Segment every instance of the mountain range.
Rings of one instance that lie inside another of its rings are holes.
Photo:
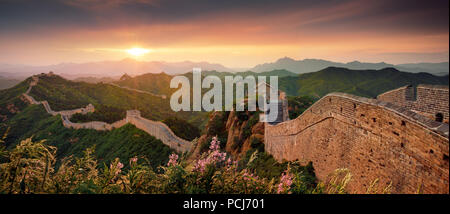
[[[202,62],[193,62],[189,61],[179,62],[147,61],[139,61],[129,58],[117,61],[108,61],[81,63],[63,63],[54,65],[42,66],[0,64],[0,76],[9,79],[17,79],[22,80],[34,74],[45,73],[51,71],[68,79],[84,78],[88,77],[95,78],[102,78],[106,77],[113,78],[117,78],[126,73],[132,76],[141,75],[147,73],[159,73],[163,72],[172,75],[185,73],[191,71],[195,67],[199,67],[206,71],[230,72],[231,73],[244,71],[263,72],[278,70],[286,70],[297,74],[315,72],[330,67],[339,67],[357,70],[365,70],[369,69],[374,70],[382,69],[388,67],[392,67],[402,71],[417,73],[423,72],[443,76],[449,73],[449,62],[435,63],[427,63],[401,64],[395,65],[382,62],[380,63],[368,63],[356,61],[345,63],[336,62],[319,59],[311,59],[297,60],[285,57],[274,62],[261,64],[257,65],[252,68],[244,69],[232,69],[216,63]]]
[[[325,60],[317,59],[313,59],[295,60],[291,58],[285,57],[271,63],[266,63],[257,65],[249,70],[260,72],[273,70],[278,69],[285,69],[295,73],[308,73],[318,71],[324,69],[328,67],[339,67],[346,68],[354,70],[376,70],[385,68],[390,67],[403,71],[414,73],[426,72],[431,74],[443,76],[449,74],[449,62],[435,63],[421,63],[401,64],[395,65],[382,62],[378,63],[367,63],[356,61],[345,63],[334,62]]]
[[[82,63],[63,63],[54,65],[42,66],[13,65],[5,64],[0,64],[0,76],[15,78],[21,78],[23,79],[34,74],[42,73],[46,73],[50,71],[54,71],[57,74],[69,79],[75,79],[81,77],[87,77],[87,76],[99,78],[104,77],[109,77],[120,76],[125,73],[134,76],[146,73],[157,73],[164,72],[170,74],[178,74],[190,71],[195,67],[199,67],[205,70],[216,70],[221,71],[232,72],[234,71],[222,65],[205,62],[192,62],[188,61],[180,62],[146,61],[139,61],[129,58],[117,61],[106,61]]]
[[[328,67],[319,71],[315,72],[300,74],[295,77],[287,77],[279,78],[279,88],[284,91],[289,95],[294,96],[301,96],[306,95],[318,98],[332,92],[342,92],[365,97],[373,98],[384,92],[407,85],[417,86],[418,84],[449,85],[449,76],[438,76],[427,73],[413,73],[400,71],[395,68],[391,68],[360,70],[354,70],[346,68],[336,67]]]
[[[448,75],[444,76],[438,76],[427,73],[413,73],[400,71],[395,68],[391,68],[359,70],[337,67],[329,67],[315,72],[300,74],[293,73],[286,70],[279,70],[257,73],[248,71],[248,72],[233,73],[212,71],[208,71],[202,72],[202,75],[215,75],[222,79],[227,75],[234,75],[238,74],[244,76],[250,75],[259,76],[266,76],[277,75],[279,88],[291,96],[310,96],[315,98],[319,98],[331,92],[343,92],[365,97],[373,98],[386,91],[401,87],[407,85],[429,84],[436,85],[449,85]],[[133,77],[128,77],[113,83],[125,87],[134,88],[152,93],[168,95],[172,94],[176,89],[169,88],[170,82],[172,76],[164,73],[154,74],[150,73]],[[185,74],[189,79],[193,78],[190,72]],[[205,88],[202,93],[208,91]]]

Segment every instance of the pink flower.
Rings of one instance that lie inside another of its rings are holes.
[[[280,182],[278,186],[277,193],[279,194],[290,190],[291,186],[293,182],[293,176],[286,170],[282,175]],[[288,193],[290,193],[289,191]]]
[[[217,140],[217,137],[213,137],[212,140],[211,144],[209,148],[210,148],[210,151],[219,150],[220,148],[220,141]]]
[[[130,162],[130,165],[137,163],[138,158],[136,157],[132,157],[134,158],[131,158],[129,162]]]
[[[114,170],[115,171],[115,175],[119,175],[117,174],[121,173],[121,170],[124,166],[119,160],[115,166],[112,162],[110,165],[111,170]]]
[[[194,165],[194,171],[203,172],[206,168],[206,166],[215,164],[223,162],[226,160],[226,153],[224,152],[220,152],[220,141],[217,140],[217,137],[213,137],[212,142],[211,140],[210,150],[208,151],[208,155],[206,158],[198,160],[197,161]]]
[[[167,165],[170,166],[175,166],[179,163],[177,163],[178,157],[178,155],[174,153],[169,156],[169,161]]]
[[[125,166],[120,162],[118,162],[117,167],[119,169],[121,169]]]
[[[229,157],[226,162],[226,164],[227,170],[231,169],[231,167],[233,163],[233,162],[230,157]]]

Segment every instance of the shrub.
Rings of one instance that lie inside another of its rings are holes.
[[[177,136],[187,140],[191,141],[200,136],[200,130],[195,126],[182,119],[180,119],[176,117],[171,117],[164,119],[162,122],[166,124]]]
[[[67,157],[62,160],[60,167],[55,168],[57,148],[45,144],[45,140],[35,141],[27,139],[19,143],[15,148],[10,151],[0,149],[7,158],[0,163],[0,193],[24,194],[41,193],[109,194],[114,193],[179,193],[248,194],[267,194],[340,193],[345,193],[345,188],[351,179],[351,175],[347,169],[338,169],[323,183],[316,185],[312,165],[302,166],[295,162],[283,163],[278,163],[265,153],[260,154],[255,149],[243,166],[239,166],[242,162],[233,161],[231,157],[220,149],[220,143],[217,138],[213,138],[208,151],[202,154],[200,158],[190,162],[184,157],[180,157],[176,154],[171,154],[167,163],[158,167],[161,173],[155,173],[147,159],[136,156],[123,161],[117,158],[99,168],[95,155],[95,147],[91,147],[85,150],[82,157]],[[260,168],[277,167],[273,175],[266,177],[261,176]]]

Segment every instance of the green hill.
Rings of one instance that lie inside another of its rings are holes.
[[[375,97],[383,92],[407,85],[429,84],[440,85],[449,85],[448,76],[441,77],[426,73],[411,73],[398,71],[394,68],[388,68],[377,70],[352,70],[344,68],[332,67],[315,72],[297,75],[297,77],[283,77],[279,79],[279,88],[284,91],[289,95],[296,96],[308,95],[316,97],[321,97],[332,92],[343,92],[366,97]]]
[[[148,73],[134,77],[130,77],[127,75],[125,75],[118,81],[113,82],[118,85],[150,92],[156,94],[170,96],[177,89],[170,89],[170,82],[173,77],[174,76],[163,73],[156,74],[152,73]],[[213,75],[217,76],[223,80],[225,76],[229,76],[240,75],[244,77],[251,75],[255,76],[269,76],[288,77],[297,76],[297,74],[291,72],[286,70],[276,70],[265,72],[258,73],[250,71],[233,73],[229,72],[221,72],[212,70],[214,71],[202,71],[202,77]],[[180,74],[188,77],[192,84],[192,72],[188,72],[184,74]]]
[[[25,139],[31,137],[35,140],[47,139],[46,144],[58,147],[58,159],[70,156],[82,156],[83,151],[87,148],[95,146],[95,154],[101,163],[108,163],[117,157],[125,161],[135,156],[147,158],[154,167],[166,164],[170,153],[175,152],[157,139],[132,125],[127,125],[111,131],[100,131],[85,129],[76,130],[65,128],[62,124],[60,116],[52,116],[45,111],[42,105],[30,105],[24,102],[22,95],[28,88],[31,78],[29,78],[12,88],[0,91],[0,111],[2,116],[0,120],[0,135],[7,133],[6,144],[9,149],[14,148],[16,144]],[[30,93],[36,100],[47,100],[52,108],[57,111],[78,108],[91,103],[96,107],[96,112],[85,115],[77,114],[72,118],[74,122],[84,122],[97,120],[111,123],[125,117],[125,111],[129,109],[137,109],[141,111],[142,116],[154,120],[166,121],[168,126],[180,137],[190,140],[200,135],[199,129],[185,120],[193,119],[200,122],[207,121],[207,112],[173,112],[169,107],[169,100],[143,93],[139,93],[102,83],[94,84],[70,81],[55,75],[40,76],[37,85],[33,87]]]
[[[375,97],[383,92],[407,85],[429,84],[440,85],[449,85],[448,76],[437,76],[427,73],[412,73],[399,71],[394,68],[386,68],[378,70],[353,70],[345,68],[335,67],[329,67],[319,71],[302,74],[296,74],[286,70],[276,70],[258,73],[250,71],[236,73],[212,71],[203,71],[202,76],[215,75],[223,80],[225,76],[240,75],[244,77],[249,75],[260,76],[278,76],[279,80],[279,88],[292,96],[302,96],[306,95],[318,98],[332,92],[343,92],[366,97]],[[170,96],[175,90],[169,88],[171,77],[173,76],[162,73],[160,74],[146,74],[116,82],[117,84],[158,94],[164,94]],[[186,75],[192,81],[192,71],[182,75]],[[208,90],[202,90],[203,93]]]
[[[6,120],[19,112],[27,106],[23,101],[21,98],[21,95],[26,92],[27,89],[31,80],[30,78],[26,80],[9,89],[0,90],[0,123],[6,121]]]
[[[4,123],[0,124],[0,133],[2,134],[9,130],[7,137],[5,140],[7,148],[11,149],[22,140],[31,137],[35,140],[47,139],[45,144],[58,147],[57,157],[60,159],[72,155],[76,157],[81,157],[85,149],[95,146],[95,154],[102,166],[104,163],[109,164],[114,158],[118,157],[125,162],[135,156],[147,158],[152,166],[155,167],[167,163],[169,155],[174,151],[159,140],[132,125],[126,125],[120,128],[109,131],[99,131],[87,129],[83,129],[77,130],[65,128],[62,124],[60,117],[47,114],[41,105],[30,105],[24,109],[21,113],[17,114],[10,118],[7,124]]]
[[[70,81],[55,75],[51,76],[47,75],[39,77],[39,83],[33,87],[30,93],[36,100],[47,100],[54,111],[73,109],[83,107],[90,103],[94,105],[96,109],[95,113],[90,113],[86,115],[77,114],[73,116],[72,121],[77,122],[100,121],[111,123],[124,118],[126,110],[132,109],[136,109],[140,110],[143,117],[153,120],[161,121],[170,118],[175,118],[183,123],[171,123],[167,125],[180,137],[189,139],[198,137],[199,133],[193,132],[187,135],[183,127],[198,127],[206,123],[208,112],[175,112],[171,110],[169,100],[143,93],[134,92],[129,90],[120,88],[112,85],[100,83],[95,84]],[[28,106],[23,100],[22,95],[28,88],[31,78],[29,78],[10,89],[0,90],[0,123],[8,124],[8,119],[24,110]]]
[[[169,96],[176,90],[170,88],[170,81],[173,76],[163,73],[156,74],[152,73],[148,73],[146,74],[140,75],[133,78],[129,77],[130,78],[124,78],[121,80],[113,82],[118,85],[141,90],[150,92],[156,94]]]
[[[161,121],[167,118],[174,117],[182,118],[196,126],[200,126],[207,114],[206,112],[173,112],[170,107],[170,99],[163,99],[157,96],[132,91],[108,84],[100,83],[94,84],[82,82],[75,82],[67,80],[55,75],[53,76],[44,76],[39,78],[39,82],[37,86],[33,87],[30,94],[37,100],[47,100],[52,108],[55,111],[73,109],[83,107],[90,103],[94,105],[98,111],[92,114],[92,118],[83,118],[79,121],[100,120],[107,122],[115,122],[110,119],[122,119],[126,110],[135,109],[140,110],[143,117],[153,120]],[[114,109],[114,111],[108,111],[108,109]]]

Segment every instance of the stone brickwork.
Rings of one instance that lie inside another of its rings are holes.
[[[101,131],[109,131],[115,128],[119,128],[129,123],[135,125],[137,128],[142,130],[162,141],[162,142],[178,152],[187,152],[191,150],[192,145],[189,141],[182,139],[175,135],[171,129],[166,125],[162,122],[149,120],[144,118],[140,116],[140,112],[136,110],[127,110],[127,116],[123,120],[117,121],[111,124],[103,122],[97,121],[88,122],[84,123],[72,123],[67,116],[61,115],[62,120],[64,126],[68,128],[81,129],[93,129]]]
[[[415,91],[413,86],[410,85],[386,92],[378,96],[377,99],[383,101],[392,103],[399,106],[404,107],[421,114],[433,119],[436,119],[436,115],[440,113],[443,117],[444,121],[448,123],[449,119],[449,86],[423,85],[418,85]]]
[[[171,129],[165,124],[158,121],[154,121],[143,118],[138,110],[128,110],[127,113],[126,118],[111,124],[99,121],[94,121],[82,123],[74,123],[70,121],[71,116],[77,113],[84,114],[95,111],[94,105],[90,104],[84,108],[74,109],[75,110],[53,111],[47,101],[37,101],[31,96],[29,94],[33,86],[37,85],[40,75],[32,77],[29,88],[22,96],[31,104],[42,104],[47,112],[53,116],[60,115],[64,127],[76,129],[94,129],[100,131],[109,131],[115,128],[119,128],[129,123],[134,125],[138,128],[159,139],[165,144],[178,152],[187,152],[191,150],[192,145],[189,141],[182,139],[175,135]],[[46,75],[52,75],[51,73]]]
[[[392,193],[414,193],[420,190],[426,193],[449,193],[449,145],[448,136],[449,128],[448,124],[440,123],[402,107],[378,100],[359,97],[341,93],[331,93],[319,100],[296,119],[275,125],[265,124],[265,150],[279,160],[298,160],[304,164],[312,161],[318,179],[323,181],[330,173],[339,168],[348,168],[353,176],[347,190],[353,193],[365,193],[368,187],[375,179],[379,179],[380,185],[385,186],[392,182]],[[404,93],[401,88],[397,93]]]
[[[417,90],[417,100],[414,105],[413,110],[414,110],[435,116],[438,112],[439,113],[443,114],[444,119],[448,124],[449,116],[449,87],[447,86],[418,85]]]

